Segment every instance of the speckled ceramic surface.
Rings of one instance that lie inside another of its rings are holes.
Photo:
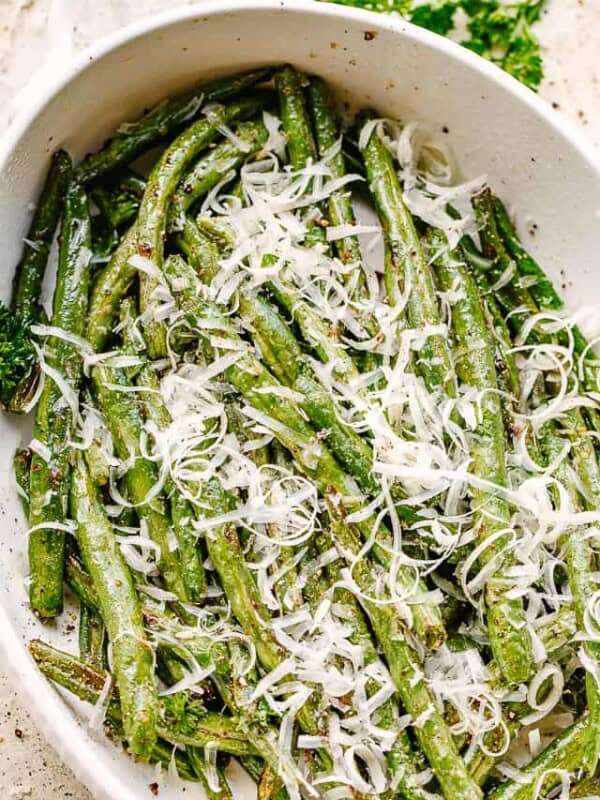
[[[142,15],[172,7],[163,0],[109,0],[103,3],[68,0],[43,0],[31,2],[0,0],[0,124],[4,125],[21,108],[26,107],[39,88],[38,78],[21,94],[16,94],[42,66],[45,75],[62,68],[77,50]],[[600,47],[600,3],[596,0],[554,0],[538,29],[545,50],[546,78],[542,93],[554,107],[557,118],[569,118],[600,148],[600,82],[594,70],[598,69],[597,54]],[[4,676],[0,673],[0,797],[13,799],[70,798],[86,800],[91,796],[73,777],[39,735],[23,708],[8,688]],[[52,695],[40,693],[35,717],[48,727],[61,704],[54,706]],[[153,776],[149,773],[135,783],[140,792],[136,797],[151,797],[148,786]],[[100,797],[122,797],[117,784],[106,780]],[[82,775],[81,764],[77,764],[77,748],[68,748],[62,752],[68,753],[77,772]],[[89,758],[90,751],[83,747],[79,750],[81,758]],[[70,620],[65,619],[63,626],[68,637]],[[4,520],[13,529],[12,517]],[[9,269],[3,260],[2,269]],[[97,773],[96,782],[103,777]]]

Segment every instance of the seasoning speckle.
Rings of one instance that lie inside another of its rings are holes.
[[[28,715],[22,708],[16,696],[8,687],[4,676],[0,672],[0,797],[4,800],[44,800],[49,797],[64,800],[92,800],[90,793],[76,781],[69,768],[65,766],[43,738],[36,730]]]

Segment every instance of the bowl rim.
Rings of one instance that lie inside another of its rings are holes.
[[[40,113],[67,85],[96,61],[128,42],[163,28],[198,16],[208,17],[239,12],[283,11],[364,24],[367,29],[375,28],[417,40],[480,73],[488,80],[498,85],[543,119],[558,136],[568,141],[600,177],[600,155],[573,122],[556,115],[549,103],[495,65],[449,39],[414,25],[400,17],[316,0],[203,0],[190,6],[180,7],[148,16],[103,37],[82,52],[50,78],[44,76],[34,77],[28,87],[28,105],[18,112],[0,139],[0,173],[24,134]],[[50,691],[46,681],[36,668],[18,633],[9,621],[7,613],[0,602],[0,653],[11,684],[28,710],[36,727],[73,772],[78,780],[99,800],[111,800],[117,796],[126,800],[135,800],[136,793],[113,774],[100,773],[92,758],[84,757],[90,743],[84,741],[87,734],[73,714],[66,714],[58,693]],[[63,732],[57,738],[57,719],[62,719]],[[38,691],[45,691],[45,703],[40,705]]]
[[[563,138],[569,141],[596,171],[600,173],[600,154],[572,121],[557,115],[548,102],[496,65],[450,39],[415,25],[395,14],[385,14],[350,6],[339,5],[333,0],[205,0],[186,7],[181,7],[151,15],[106,35],[77,55],[70,64],[63,67],[52,77],[34,77],[28,88],[29,100],[28,105],[17,113],[0,139],[0,171],[16,145],[31,123],[58,93],[96,61],[131,40],[186,19],[240,11],[288,11],[360,22],[418,40],[475,70],[510,93],[540,116]]]

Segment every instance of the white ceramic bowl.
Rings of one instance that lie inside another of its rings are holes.
[[[344,97],[398,118],[421,120],[435,130],[445,129],[467,177],[486,173],[495,187],[509,201],[523,223],[537,223],[535,239],[525,232],[525,239],[556,279],[565,283],[569,305],[600,303],[598,256],[600,252],[600,171],[587,147],[538,98],[491,65],[446,40],[393,18],[310,0],[210,0],[196,7],[168,13],[121,31],[81,57],[72,71],[50,82],[5,136],[0,151],[0,270],[4,295],[8,297],[12,273],[28,223],[28,206],[37,196],[50,152],[64,144],[76,159],[96,147],[122,122],[135,117],[162,98],[204,78],[261,65],[288,61],[328,79]],[[3,415],[0,419],[0,507],[4,522],[0,531],[0,644],[5,660],[37,724],[83,783],[101,800],[137,800],[149,796],[148,784],[154,779],[152,768],[137,766],[81,723],[76,713],[37,672],[23,645],[36,634],[50,640],[76,637],[67,632],[68,617],[59,620],[55,629],[40,626],[31,616],[26,601],[26,527],[16,496],[9,461],[22,435],[27,441],[28,431]],[[189,797],[175,782],[161,789],[161,800]],[[242,794],[251,796],[248,785]]]

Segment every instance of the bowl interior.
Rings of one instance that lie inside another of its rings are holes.
[[[98,146],[121,122],[134,118],[157,101],[200,80],[265,64],[288,62],[327,78],[345,102],[373,107],[386,116],[419,120],[431,129],[445,132],[467,178],[484,173],[517,214],[525,240],[565,292],[569,305],[592,307],[600,301],[600,279],[596,264],[600,246],[599,203],[600,173],[577,140],[561,131],[537,99],[486,63],[442,39],[393,19],[321,3],[265,0],[240,0],[225,3],[211,2],[167,16],[131,34],[117,36],[81,63],[78,72],[52,96],[46,93],[29,121],[22,118],[7,136],[0,157],[0,271],[3,297],[9,296],[12,274],[28,224],[30,204],[35,200],[51,151],[63,144],[76,159]],[[15,446],[30,437],[27,421],[17,421],[0,416],[0,509],[5,519],[0,534],[0,641],[5,645],[5,656],[37,720],[61,754],[97,797],[127,800],[148,796],[148,786],[155,778],[153,768],[135,766],[86,726],[36,672],[22,645],[35,635],[76,645],[76,635],[68,629],[75,619],[68,613],[52,627],[43,627],[31,617],[26,601],[26,524],[20,509],[10,469]],[[159,794],[165,800],[191,796],[171,778]],[[254,796],[242,778],[237,784],[241,795]]]

